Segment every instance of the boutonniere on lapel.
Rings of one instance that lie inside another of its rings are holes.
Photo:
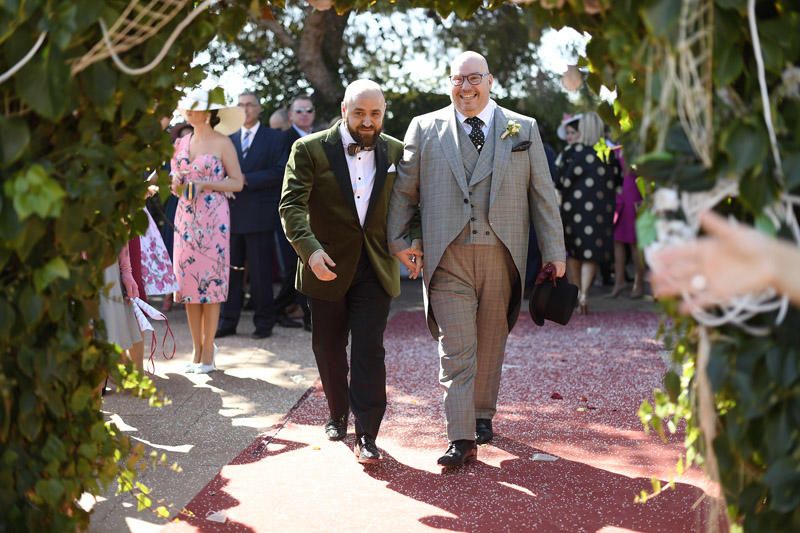
[[[515,135],[519,132],[521,127],[519,122],[513,120],[509,120],[504,131],[499,138],[504,139]]]

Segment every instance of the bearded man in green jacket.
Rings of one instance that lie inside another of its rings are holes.
[[[359,462],[365,464],[377,463],[382,458],[375,442],[386,407],[386,397],[383,334],[387,321],[391,299],[400,293],[399,264],[388,250],[386,227],[389,200],[396,174],[396,165],[402,156],[403,146],[401,142],[381,132],[386,106],[381,87],[369,80],[357,80],[347,87],[342,105],[342,119],[329,129],[302,138],[294,142],[286,169],[279,210],[286,235],[299,256],[296,284],[298,290],[309,297],[312,317],[312,345],[330,412],[325,431],[330,440],[341,440],[346,436],[349,411],[353,412],[357,439],[354,451]],[[415,278],[421,268],[421,252],[408,252],[417,265],[410,275]],[[348,384],[347,338],[351,336],[350,379]]]

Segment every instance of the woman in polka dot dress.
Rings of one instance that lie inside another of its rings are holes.
[[[617,189],[620,179],[620,168],[612,151],[605,163],[593,148],[604,133],[604,124],[596,112],[583,113],[578,123],[578,141],[567,146],[558,161],[559,178],[557,184],[562,196],[561,215],[564,226],[567,255],[567,277],[579,287],[579,314],[588,313],[587,296],[599,264],[610,263],[613,253],[613,216]]]

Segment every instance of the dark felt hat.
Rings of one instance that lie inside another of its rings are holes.
[[[549,320],[565,326],[570,319],[576,304],[578,296],[578,287],[569,283],[564,276],[553,281],[555,270],[552,271],[552,275],[547,275],[546,266],[537,278],[537,283],[529,299],[529,311],[535,324],[542,326],[545,320]]]

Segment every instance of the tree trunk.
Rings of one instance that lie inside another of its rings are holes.
[[[302,33],[294,49],[300,69],[314,89],[314,99],[324,111],[338,108],[344,93],[344,84],[340,74],[342,63],[347,60],[342,51],[344,42],[343,35],[351,11],[339,16],[334,10],[321,11],[309,10],[304,22]]]

